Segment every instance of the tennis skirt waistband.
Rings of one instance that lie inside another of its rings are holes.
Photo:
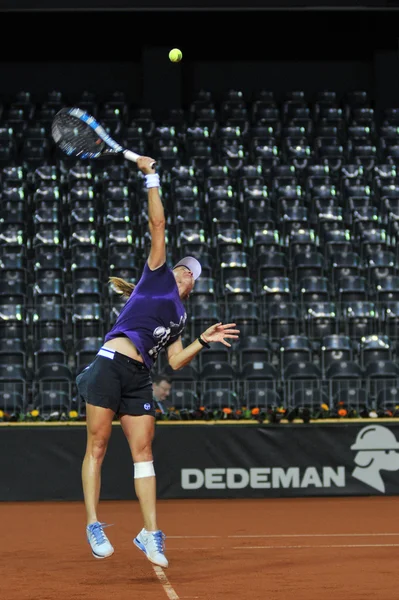
[[[133,365],[139,368],[144,370],[148,370],[146,366],[142,363],[128,356],[118,352],[115,350],[102,346],[98,352],[96,356],[101,356],[107,358],[111,360],[117,360],[118,362],[122,362]]]

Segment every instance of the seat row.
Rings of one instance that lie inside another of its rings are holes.
[[[298,169],[293,165],[285,165],[277,164],[267,171],[262,168],[260,162],[253,164],[245,164],[236,169],[224,164],[207,165],[202,169],[195,169],[192,165],[182,164],[175,165],[169,170],[158,168],[161,177],[162,189],[171,190],[185,182],[198,187],[200,191],[220,181],[228,180],[241,188],[249,183],[262,183],[273,189],[289,182],[303,187],[308,191],[311,185],[323,182],[348,185],[353,179],[355,184],[372,183],[375,192],[386,181],[390,184],[398,175],[398,168],[395,164],[383,163],[376,163],[371,170],[365,170],[361,164],[343,163],[338,170],[333,171],[327,164],[319,163],[309,164],[303,169]],[[0,184],[4,190],[16,187],[20,192],[33,193],[45,187],[52,188],[64,194],[77,186],[88,185],[94,192],[109,194],[122,186],[126,186],[130,193],[143,191],[143,179],[140,171],[129,168],[122,160],[114,158],[107,162],[91,161],[85,162],[70,158],[60,158],[55,164],[42,164],[35,168],[21,165],[13,165],[3,166],[0,170]]]
[[[292,362],[314,362],[321,370],[324,378],[329,366],[336,361],[348,361],[357,362],[362,370],[371,362],[386,361],[397,361],[399,347],[399,340],[382,334],[375,334],[358,338],[352,338],[344,334],[329,334],[315,340],[303,334],[293,334],[277,339],[270,338],[267,334],[241,336],[239,341],[232,344],[232,348],[227,348],[222,344],[212,344],[212,348],[202,351],[190,364],[199,372],[209,362],[228,363],[236,373],[249,373],[249,365],[257,363],[264,365],[266,363],[278,371],[277,378]],[[0,338],[0,364],[19,366],[34,372],[51,363],[67,365],[75,375],[94,360],[103,342],[103,337],[89,337],[73,340],[58,337],[23,340],[23,338]],[[168,368],[166,353],[161,353],[155,368],[158,373]],[[183,343],[187,345],[191,340],[191,332],[187,330],[183,336]]]
[[[397,376],[363,379],[354,377],[342,378],[332,378],[328,380],[314,379],[268,382],[248,379],[234,382],[224,381],[216,383],[211,380],[199,382],[186,381],[184,386],[174,381],[172,395],[167,405],[176,409],[199,410],[221,410],[228,409],[236,411],[240,409],[257,407],[261,410],[278,409],[310,408],[321,413],[337,409],[361,411],[389,407],[397,412]],[[83,412],[85,408],[84,400],[76,394],[71,384],[66,380],[35,380],[32,387],[28,386],[24,380],[5,380],[0,377],[0,411],[7,413],[29,412],[33,409],[45,412],[59,412],[73,410]]]

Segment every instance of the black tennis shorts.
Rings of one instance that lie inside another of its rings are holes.
[[[89,404],[110,409],[116,414],[141,415],[150,415],[155,417],[152,383],[149,371],[145,365],[125,355],[110,349],[102,347],[92,363],[76,377],[76,381],[79,397]]]

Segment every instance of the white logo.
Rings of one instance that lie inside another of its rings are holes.
[[[147,403],[145,404],[144,405],[144,409],[146,410],[150,410],[151,408],[151,404]]]
[[[385,485],[380,473],[381,470],[394,471],[399,470],[399,444],[395,436],[389,428],[379,425],[371,425],[362,429],[358,434],[355,443],[351,446],[351,450],[357,451],[354,461],[356,466],[352,474],[353,477],[373,488],[385,494]]]
[[[318,468],[311,466],[301,470],[297,467],[290,467],[285,469],[280,467],[262,467],[246,469],[242,468],[207,468],[203,469],[191,468],[181,469],[181,485],[184,490],[196,490],[204,487],[208,489],[241,489],[249,487],[255,489],[320,488],[345,487],[345,466],[332,467],[328,466]]]
[[[183,330],[187,319],[187,313],[183,313],[185,314],[180,317],[179,323],[175,323],[170,320],[169,327],[159,326],[153,331],[154,347],[149,350],[148,355],[152,357],[155,361],[157,358],[159,353],[167,344],[172,337],[179,337]]]

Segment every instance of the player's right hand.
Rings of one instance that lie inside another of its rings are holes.
[[[156,161],[152,158],[145,156],[140,156],[137,161],[137,165],[140,170],[145,174],[153,174],[155,171],[153,167],[152,166]]]

